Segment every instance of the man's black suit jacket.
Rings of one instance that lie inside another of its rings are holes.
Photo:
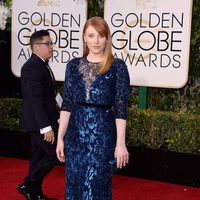
[[[48,69],[44,62],[41,58],[34,54],[31,55],[31,56],[22,67],[21,72],[21,85],[23,100],[22,108],[21,112],[20,127],[25,130],[37,132],[40,129],[51,125],[54,130],[56,130],[58,126],[58,122],[57,121],[59,117],[55,99],[55,85]]]

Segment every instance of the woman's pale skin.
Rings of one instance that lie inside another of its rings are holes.
[[[105,50],[107,40],[106,37],[102,37],[92,26],[90,26],[85,30],[84,40],[86,44],[89,49],[89,54],[87,55],[87,59],[91,62],[102,62],[104,57],[104,48]],[[126,120],[122,119],[115,119],[116,123],[117,137],[116,145],[114,155],[117,161],[117,168],[121,168],[127,164],[129,158],[127,149],[125,143],[126,124]],[[66,134],[68,124],[70,116],[70,112],[65,111],[61,111],[60,114],[60,121],[58,133],[57,148],[56,150],[57,156],[60,162],[65,162],[64,147],[64,143],[63,139],[65,134]]]

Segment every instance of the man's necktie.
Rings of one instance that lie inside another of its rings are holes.
[[[56,81],[53,73],[48,63],[48,61],[45,61],[46,66],[48,69],[51,77],[54,84],[54,88],[55,96],[57,94]]]

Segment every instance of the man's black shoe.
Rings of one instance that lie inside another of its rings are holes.
[[[43,194],[37,196],[37,200],[59,200],[56,198],[50,198],[46,196]]]
[[[20,185],[19,185],[17,189],[18,189],[19,192],[25,196],[26,200],[37,200],[31,195],[30,190],[26,185],[22,184]]]

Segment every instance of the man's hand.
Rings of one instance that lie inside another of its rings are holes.
[[[51,143],[52,144],[53,144],[55,140],[55,136],[53,130],[50,131],[46,133],[44,133],[44,140]]]

